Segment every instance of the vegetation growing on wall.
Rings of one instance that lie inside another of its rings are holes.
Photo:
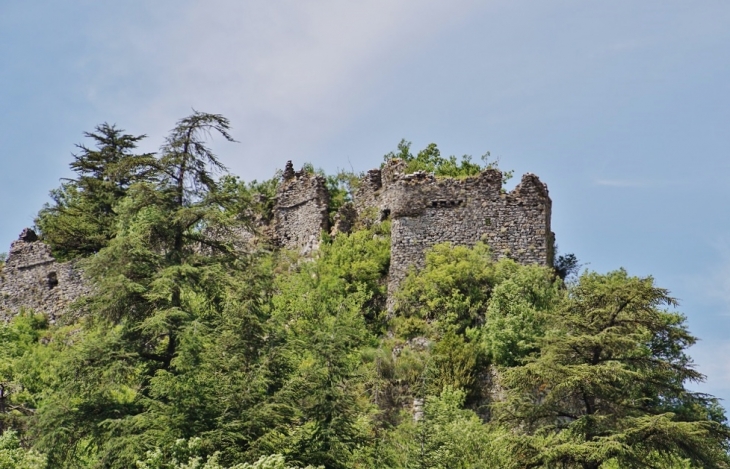
[[[406,173],[412,173],[418,171],[424,171],[442,177],[462,178],[476,175],[486,169],[498,169],[498,160],[490,161],[491,154],[488,152],[481,156],[483,163],[473,162],[471,155],[463,155],[460,159],[453,155],[444,158],[435,142],[430,144],[425,148],[414,155],[411,150],[412,143],[404,139],[398,144],[396,152],[390,152],[383,157],[385,161],[397,158],[403,160],[406,164]],[[503,183],[512,178],[514,171],[505,171],[503,175]]]

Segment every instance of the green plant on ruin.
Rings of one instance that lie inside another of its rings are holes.
[[[488,152],[481,157],[483,164],[473,162],[471,155],[464,155],[459,159],[454,155],[444,158],[435,143],[430,144],[415,155],[411,152],[411,143],[402,138],[397,147],[397,151],[388,153],[384,157],[385,162],[394,159],[400,159],[406,163],[405,173],[412,173],[418,171],[425,171],[439,177],[461,178],[476,175],[487,169],[498,169],[498,160],[490,161],[491,154]],[[513,177],[513,171],[505,171],[503,175],[503,184]]]

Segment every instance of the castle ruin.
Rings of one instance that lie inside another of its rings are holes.
[[[439,178],[424,172],[404,174],[404,161],[392,160],[381,170],[370,170],[363,179],[354,199],[359,215],[364,217],[368,211],[375,211],[380,220],[391,219],[391,259],[389,275],[389,293],[393,293],[412,267],[423,267],[426,251],[437,243],[450,242],[455,245],[472,246],[481,240],[489,245],[497,258],[507,257],[524,264],[553,265],[553,234],[551,230],[551,203],[546,185],[533,174],[524,175],[519,185],[509,193],[502,189],[502,172],[490,168],[477,175],[461,179]]]
[[[59,263],[54,259],[48,246],[39,240],[33,230],[25,228],[18,239],[12,243],[8,257],[0,277],[0,319],[6,320],[24,309],[31,311],[44,312],[53,323],[59,315],[63,314],[74,301],[88,292],[87,284],[83,281],[80,271],[73,262]]]
[[[491,247],[496,258],[510,258],[522,264],[552,265],[554,240],[551,230],[551,202],[546,185],[533,174],[525,174],[515,189],[506,193],[502,187],[502,172],[490,168],[475,176],[460,178],[441,178],[425,172],[405,174],[405,162],[395,159],[386,163],[383,168],[368,171],[363,177],[351,203],[344,204],[334,218],[334,226],[330,227],[329,211],[330,199],[324,177],[303,170],[294,172],[292,162],[287,162],[277,193],[271,224],[260,232],[267,233],[275,245],[306,255],[317,249],[323,233],[347,233],[359,223],[391,220],[391,258],[387,290],[391,298],[410,269],[423,267],[426,250],[441,242],[472,246],[481,240]],[[39,241],[33,231],[26,229],[12,246],[0,280],[0,317],[8,318],[23,308],[46,312],[52,320],[88,290],[75,263],[58,263],[52,258],[49,247]]]
[[[393,293],[412,267],[423,267],[425,253],[430,247],[443,242],[471,246],[480,241],[490,245],[497,259],[507,257],[523,264],[552,265],[554,240],[551,228],[551,202],[546,185],[533,174],[525,174],[517,187],[508,193],[502,189],[502,173],[495,169],[488,169],[475,176],[458,179],[442,178],[423,172],[404,174],[405,162],[395,159],[389,161],[383,168],[368,171],[361,180],[352,204],[345,204],[337,215],[337,223],[331,234],[349,231],[356,221],[375,216],[380,221],[391,219],[391,259],[389,275],[389,293]],[[274,211],[276,237],[282,247],[308,252],[315,249],[323,231],[329,230],[328,209],[329,197],[323,177],[301,171],[294,173],[291,162],[287,162]]]

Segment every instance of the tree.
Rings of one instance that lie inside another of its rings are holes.
[[[513,449],[521,467],[557,467],[595,469],[612,460],[625,468],[669,467],[682,457],[704,468],[727,468],[730,432],[713,398],[686,390],[685,383],[700,381],[704,377],[694,369],[685,350],[696,341],[688,332],[682,315],[660,308],[677,304],[666,290],[655,286],[652,278],[629,277],[623,269],[604,275],[585,273],[568,291],[567,297],[556,310],[546,316],[546,334],[540,342],[540,352],[524,365],[503,370],[502,384],[506,389],[507,399],[496,407],[500,420],[513,426],[520,436],[513,441]]]
[[[14,431],[5,431],[0,437],[0,469],[42,469],[46,467],[46,458],[41,454],[31,449],[22,448],[18,434]]]
[[[211,132],[217,132],[231,142],[228,120],[219,115],[196,112],[180,121],[167,138],[150,179],[132,184],[115,207],[117,215],[117,233],[108,245],[83,264],[86,272],[95,283],[95,293],[88,304],[91,314],[88,336],[68,353],[63,383],[40,410],[36,429],[40,446],[47,449],[51,463],[57,465],[72,464],[79,459],[90,458],[107,467],[130,467],[139,455],[157,445],[207,429],[213,417],[201,403],[205,395],[191,393],[198,382],[188,372],[200,357],[212,319],[225,314],[224,309],[236,304],[229,300],[240,272],[245,272],[246,257],[232,249],[230,242],[211,235],[219,225],[234,223],[232,218],[224,215],[213,173],[226,169],[206,145],[204,138]]]
[[[255,463],[243,463],[232,466],[224,466],[219,463],[219,454],[216,453],[206,458],[196,455],[200,442],[200,438],[193,438],[189,440],[176,440],[174,455],[168,461],[160,449],[148,452],[145,459],[137,461],[136,465],[137,469],[300,469],[288,464],[282,455],[276,454],[260,457]],[[303,469],[323,469],[322,467],[316,468],[309,466]]]
[[[439,394],[426,397],[423,414],[417,422],[411,420],[405,422],[388,434],[388,444],[392,449],[392,459],[386,467],[395,467],[413,469],[484,469],[513,467],[508,449],[504,442],[508,433],[503,429],[491,424],[485,424],[473,411],[463,408],[465,395],[463,391],[447,386]],[[370,467],[384,467],[378,464]]]
[[[257,443],[263,453],[282,453],[291,461],[334,469],[349,467],[356,449],[368,442],[371,414],[374,410],[364,389],[363,348],[374,343],[373,330],[379,332],[378,304],[382,306],[385,286],[380,280],[387,270],[389,255],[387,224],[349,234],[338,235],[331,244],[323,244],[319,259],[298,265],[295,271],[279,277],[276,287],[277,293],[272,299],[272,339],[282,345],[276,351],[285,359],[279,371],[284,377],[280,387],[272,397],[272,403],[287,410],[285,423],[275,427]]]
[[[50,245],[55,256],[62,260],[91,255],[104,248],[116,233],[116,215],[113,208],[124,196],[133,183],[145,180],[149,177],[153,160],[152,154],[137,155],[132,152],[146,135],[132,136],[113,125],[104,123],[95,127],[95,132],[85,132],[85,136],[95,142],[95,150],[84,145],[76,145],[81,153],[73,155],[74,161],[69,165],[78,177],[64,181],[60,188],[51,191],[52,205],[47,203],[37,216],[35,222],[45,242]]]
[[[426,321],[439,331],[444,332],[451,330],[462,333],[469,327],[484,323],[489,299],[492,290],[501,277],[501,270],[493,260],[489,246],[479,242],[474,248],[462,246],[453,246],[449,243],[443,243],[435,246],[426,253],[425,268],[419,272],[413,271],[405,280],[396,295],[395,314],[405,318],[415,318]]]
[[[57,348],[54,335],[50,333],[47,318],[40,314],[34,314],[24,311],[0,326],[0,398],[0,433],[10,429],[21,431],[27,427],[28,418],[32,416],[42,395],[55,380]],[[59,329],[57,337],[61,337],[64,331]]]

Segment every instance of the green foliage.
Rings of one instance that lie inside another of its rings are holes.
[[[354,194],[360,183],[361,174],[357,174],[351,171],[339,170],[335,175],[324,175],[326,179],[330,199],[329,210],[331,223],[334,223],[334,215],[345,203],[352,202]]]
[[[26,449],[21,446],[20,440],[16,432],[12,431],[5,431],[0,437],[0,469],[44,469],[46,466],[46,461],[43,455],[31,449]]]
[[[499,277],[498,269],[493,261],[489,248],[483,242],[472,248],[445,243],[434,246],[426,255],[426,266],[421,272],[413,272],[406,278],[397,294],[395,312],[405,317],[415,317],[431,322],[438,331],[445,332],[451,330],[463,333],[467,328],[484,322],[486,318],[487,304],[491,292]]]
[[[44,392],[57,381],[58,366],[56,356],[60,339],[64,337],[67,331],[63,329],[57,330],[53,335],[48,328],[48,323],[44,315],[22,312],[7,323],[0,325],[0,399],[0,429],[13,428],[20,430],[25,428],[28,417],[32,416]]]
[[[424,171],[438,176],[458,178],[476,175],[487,169],[498,169],[496,161],[489,162],[490,154],[489,151],[480,158],[484,161],[484,166],[473,162],[471,155],[463,155],[459,161],[456,156],[442,157],[440,151],[435,143],[430,144],[414,156],[411,152],[411,143],[403,139],[398,145],[398,151],[389,153],[384,156],[384,162],[396,158],[406,162],[406,173],[412,173],[418,171]],[[508,171],[503,174],[503,183],[509,180],[513,175],[513,171]]]
[[[57,189],[51,191],[52,204],[46,204],[39,213],[35,221],[43,239],[52,249],[54,256],[62,260],[91,255],[106,246],[116,233],[116,219],[114,208],[134,182],[148,180],[154,159],[151,154],[136,155],[132,152],[145,135],[131,136],[115,126],[105,123],[96,127],[94,131],[83,134],[94,141],[96,148],[92,149],[84,145],[77,145],[80,151],[69,166],[78,176],[66,181]]]
[[[477,366],[482,356],[478,343],[468,342],[461,336],[449,331],[435,344],[432,354],[434,365],[436,370],[434,378],[428,383],[432,393],[437,393],[446,388],[463,389],[467,390],[474,386],[478,370]]]
[[[534,312],[549,310],[560,295],[559,286],[549,269],[535,266],[522,266],[509,259],[494,261],[489,247],[480,242],[472,248],[444,243],[434,246],[426,255],[425,267],[419,272],[414,271],[405,279],[396,295],[395,313],[409,319],[410,327],[425,328],[409,318],[423,319],[441,334],[451,331],[465,334],[469,328],[484,327],[493,358],[499,363],[512,362],[535,348],[526,342],[542,333]],[[406,322],[397,319],[396,328],[404,328]]]
[[[445,243],[433,247],[426,255],[425,267],[420,271],[412,271],[405,280],[396,296],[395,317],[390,324],[396,336],[406,341],[425,336],[434,342],[426,357],[422,358],[424,374],[416,378],[411,377],[406,381],[413,395],[437,394],[447,386],[466,390],[469,404],[483,400],[481,379],[488,364],[516,366],[525,358],[539,349],[538,342],[544,331],[542,315],[553,308],[563,293],[551,270],[543,267],[519,265],[508,259],[495,262],[488,247],[481,242],[472,248]],[[428,383],[424,388],[419,381]]]
[[[319,250],[307,259],[254,242],[239,251],[228,234],[254,230],[271,219],[279,177],[250,184],[228,174],[204,140],[212,132],[231,140],[228,121],[220,115],[195,112],[173,128],[157,158],[131,154],[137,140],[110,126],[96,129],[97,150],[83,148],[73,165],[79,179],[64,182],[56,206],[44,208],[38,218],[48,240],[57,235],[54,250],[68,257],[89,256],[79,261],[95,285],[84,305],[87,317],[66,319],[68,324],[51,324],[42,316],[25,311],[0,328],[0,468],[279,469],[316,468],[538,468],[726,467],[730,436],[723,410],[714,398],[687,391],[685,384],[701,380],[685,350],[696,341],[687,330],[682,315],[665,309],[675,301],[650,278],[631,278],[626,272],[588,273],[567,283],[550,267],[524,266],[509,260],[495,261],[487,246],[436,245],[426,255],[425,267],[409,272],[389,311],[386,299],[390,252],[389,221],[323,240]],[[440,176],[463,177],[483,170],[469,159],[442,158],[435,144],[413,156],[408,142],[401,142],[398,155],[413,170],[426,170]],[[358,179],[355,174],[342,172],[326,177],[333,212],[349,201]],[[574,259],[566,258],[563,271],[568,274]]]
[[[564,293],[560,288],[561,282],[555,280],[549,269],[532,266],[522,266],[503,260],[504,278],[493,289],[487,310],[488,319],[481,333],[481,339],[492,363],[503,366],[515,366],[521,364],[524,358],[539,350],[539,340],[544,334],[544,316],[550,313],[559,301]]]
[[[227,120],[221,116],[196,112],[179,122],[168,138],[155,165],[154,184],[140,181],[130,187],[125,198],[117,204],[118,232],[106,247],[84,264],[87,272],[96,283],[96,293],[88,305],[97,320],[90,333],[67,357],[66,368],[70,374],[38,413],[39,446],[45,449],[52,464],[71,465],[88,456],[109,467],[129,467],[138,455],[161,441],[169,441],[205,427],[212,417],[188,391],[199,383],[183,373],[190,360],[195,360],[205,343],[199,334],[207,328],[206,318],[220,314],[226,304],[226,292],[236,278],[231,269],[239,261],[227,243],[209,236],[209,229],[232,221],[222,215],[212,171],[224,169],[201,138],[211,131],[217,131],[229,140]]]
[[[426,400],[423,417],[416,423],[408,422],[403,424],[390,435],[393,445],[396,449],[392,467],[407,468],[469,469],[506,468],[510,467],[510,456],[504,443],[507,433],[498,427],[486,424],[472,411],[463,409],[465,394],[448,386],[437,396],[429,396]]]
[[[256,220],[266,223],[272,219],[276,193],[280,180],[280,174],[276,174],[273,178],[259,182],[255,180],[248,182],[242,181],[239,177],[231,175],[224,175],[218,183],[217,196],[226,213],[243,221]]]
[[[278,454],[263,456],[253,463],[242,463],[229,466],[222,465],[219,461],[219,452],[205,458],[199,455],[201,448],[201,438],[192,438],[188,440],[178,439],[172,446],[169,457],[165,457],[165,453],[158,448],[152,451],[148,451],[145,459],[136,462],[136,468],[141,469],[296,469],[300,467],[287,464],[283,456]],[[302,469],[320,469],[308,466]]]
[[[568,294],[560,306],[546,316],[546,333],[540,341],[540,354],[522,366],[504,370],[502,381],[507,390],[507,399],[498,405],[501,421],[511,424],[523,434],[514,442],[514,452],[526,467],[553,467],[558,464],[568,467],[597,468],[604,462],[614,460],[622,467],[650,467],[654,460],[667,465],[681,457],[704,467],[727,467],[727,457],[729,430],[724,423],[710,419],[712,400],[684,389],[685,383],[702,380],[684,351],[696,341],[687,331],[681,315],[660,308],[677,303],[665,290],[654,286],[653,279],[630,277],[620,270],[604,275],[585,273],[575,285],[569,286]]]
[[[347,462],[353,458],[357,447],[367,441],[371,407],[364,389],[364,372],[361,368],[363,347],[375,344],[375,337],[370,331],[379,329],[378,304],[382,305],[385,286],[382,281],[389,259],[387,225],[336,237],[331,245],[323,245],[318,260],[299,264],[296,271],[280,277],[277,286],[278,293],[272,298],[273,316],[286,367],[290,374],[274,400],[292,411],[288,426],[275,429],[260,443],[263,453],[282,453],[289,459],[303,464],[320,465],[330,468],[348,467]]]

